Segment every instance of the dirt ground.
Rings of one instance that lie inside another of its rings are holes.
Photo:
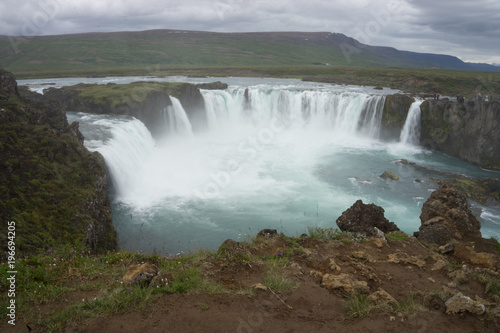
[[[311,239],[298,239],[301,251],[289,256],[284,275],[296,282],[293,289],[280,293],[269,290],[257,290],[251,294],[238,293],[237,290],[263,282],[265,268],[257,263],[249,263],[245,265],[228,263],[215,256],[201,265],[206,275],[236,292],[225,294],[197,294],[175,293],[163,295],[145,311],[119,314],[111,317],[93,319],[64,329],[66,333],[102,332],[316,332],[500,332],[499,322],[493,311],[497,306],[496,298],[487,293],[487,287],[475,277],[484,270],[494,274],[496,268],[484,268],[487,263],[475,263],[463,258],[463,249],[456,248],[455,254],[443,255],[425,247],[413,238],[405,240],[392,240],[384,244],[375,241],[353,242],[327,242]],[[323,283],[325,274],[347,274],[367,284],[370,293],[383,290],[399,301],[413,295],[413,302],[409,309],[393,306],[380,307],[371,314],[356,317],[348,313],[347,304],[350,292],[343,287],[330,288]],[[458,314],[446,314],[444,300],[459,292],[487,304],[487,313],[479,315],[466,312]],[[281,238],[272,239],[246,250],[258,255],[277,254],[289,245]],[[19,322],[15,328],[0,326],[1,332],[29,332],[28,324],[33,332],[41,332],[32,324]],[[82,300],[81,293],[69,297],[66,302]],[[93,293],[88,291],[83,297],[91,297]]]

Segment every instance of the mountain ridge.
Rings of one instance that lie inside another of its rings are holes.
[[[84,33],[76,34],[26,37],[0,36],[0,66],[15,73],[27,71],[106,68],[113,67],[147,66],[160,64],[174,67],[189,66],[296,66],[319,65],[345,67],[389,67],[486,71],[500,71],[500,67],[487,64],[467,63],[452,55],[421,53],[402,51],[392,47],[367,45],[341,33],[288,31],[270,32],[221,32],[158,29],[154,30]]]

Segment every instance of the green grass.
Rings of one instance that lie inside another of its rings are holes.
[[[385,235],[386,239],[389,240],[401,241],[405,241],[409,240],[410,237],[407,234],[399,232],[393,232]]]
[[[275,292],[281,293],[292,290],[296,285],[294,281],[285,275],[286,269],[285,269],[288,262],[286,259],[278,259],[276,260],[269,260],[267,263],[267,272],[263,282],[264,285],[269,288]]]
[[[426,309],[419,301],[418,299],[419,295],[418,293],[410,293],[397,302],[399,303],[398,304],[394,306],[393,311],[396,313],[402,313],[406,315],[406,316],[410,316],[415,314],[420,311],[425,311]]]
[[[378,310],[377,306],[374,302],[370,300],[366,294],[361,293],[357,291],[352,292],[346,299],[346,316],[349,318],[356,318],[370,315],[374,313]]]
[[[357,242],[361,242],[366,239],[366,236],[358,233],[339,231],[341,230],[333,228],[310,227],[310,225],[307,229],[309,237],[312,239],[331,240],[338,240],[348,243],[353,241]]]

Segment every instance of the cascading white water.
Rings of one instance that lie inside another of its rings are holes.
[[[153,152],[155,146],[155,142],[149,131],[142,122],[136,119],[124,117],[113,119],[101,119],[94,122],[93,125],[98,128],[103,127],[110,130],[111,137],[106,140],[105,144],[94,149],[102,154],[110,171],[115,189],[118,195],[125,195],[141,184],[143,180],[142,178],[145,171],[144,161],[148,159]]]
[[[187,116],[185,111],[180,102],[177,98],[169,96],[172,102],[172,106],[166,106],[163,111],[165,123],[168,128],[168,134],[178,135],[183,136],[192,136],[192,127]]]
[[[163,110],[165,121],[165,137],[155,142],[142,123],[130,117],[97,115],[73,115],[85,136],[87,146],[102,153],[110,170],[114,184],[113,217],[122,247],[126,249],[174,253],[200,248],[215,248],[227,238],[237,239],[247,233],[253,235],[262,228],[276,228],[293,237],[307,231],[308,226],[335,227],[335,220],[358,199],[382,206],[388,219],[395,222],[404,231],[410,233],[418,229],[421,206],[435,185],[425,180],[431,177],[440,178],[440,173],[429,173],[433,168],[457,173],[482,175],[483,171],[411,145],[418,143],[419,103],[412,104],[399,144],[378,141],[385,97],[378,92],[359,87],[311,87],[307,84],[294,81],[292,85],[260,84],[233,85],[227,90],[201,90],[206,106],[207,130],[193,133],[188,117],[177,99],[172,98],[172,106]],[[484,219],[490,226],[488,236],[498,235],[493,226],[499,221],[486,219],[492,215],[500,215],[493,208]],[[379,178],[384,171],[392,171],[400,176],[400,181],[392,182]],[[414,168],[393,162],[403,157],[427,168]],[[105,139],[98,136],[106,132]]]
[[[267,126],[274,120],[278,120],[289,129],[318,130],[326,130],[347,135],[361,135],[377,139],[380,129],[381,119],[385,97],[358,93],[342,93],[334,94],[330,91],[273,89],[268,87],[252,87],[247,89],[239,88],[234,88],[228,91],[220,91],[202,90],[203,98],[204,96],[209,129],[214,130],[229,126],[246,126],[250,124],[255,128]]]
[[[405,123],[400,135],[400,142],[405,144],[418,145],[420,140],[420,122],[421,114],[420,105],[422,104],[422,100],[417,100],[410,106]]]

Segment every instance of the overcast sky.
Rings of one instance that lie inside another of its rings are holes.
[[[0,35],[50,35],[91,32],[130,31],[154,29],[176,29],[221,32],[288,31],[322,31],[342,33],[365,44],[394,47],[401,50],[454,55],[465,61],[495,63],[500,64],[500,0],[351,0],[347,1],[333,0],[141,0],[0,0]]]

